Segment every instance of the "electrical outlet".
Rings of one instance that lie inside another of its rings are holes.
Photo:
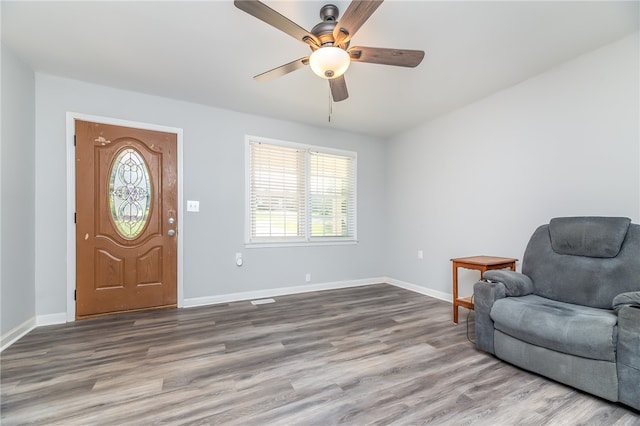
[[[190,212],[199,212],[199,201],[189,200],[187,202],[187,211]]]
[[[418,254],[417,255],[418,259],[423,259],[424,257],[423,252],[422,250],[418,250]]]
[[[311,280],[311,275],[310,273],[306,273],[305,280],[306,282],[310,282]]]

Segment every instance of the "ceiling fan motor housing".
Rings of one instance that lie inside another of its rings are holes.
[[[336,25],[339,14],[339,9],[334,4],[328,4],[321,7],[320,14],[321,22],[314,26],[310,32],[320,40],[321,46],[332,46],[334,42],[333,32]],[[339,46],[346,49],[347,46]]]

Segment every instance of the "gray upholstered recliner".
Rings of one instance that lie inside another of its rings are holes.
[[[640,225],[634,224],[627,218],[598,217],[553,218],[548,225],[540,226],[531,237],[522,260],[522,273],[509,271],[488,271],[483,275],[486,280],[474,284],[476,347],[496,355],[500,359],[611,401],[619,401],[640,411]]]

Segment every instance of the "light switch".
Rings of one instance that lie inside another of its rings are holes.
[[[190,212],[199,212],[199,201],[187,200],[187,211]]]

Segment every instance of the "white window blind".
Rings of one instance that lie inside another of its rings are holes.
[[[354,158],[350,157],[327,154],[316,152],[310,152],[309,156],[310,164],[310,174],[309,201],[311,224],[311,237],[355,237],[355,187]]]
[[[248,146],[247,243],[316,243],[336,241],[356,241],[356,154],[348,151],[326,150],[306,145],[282,142],[247,136]]]
[[[296,149],[259,143],[251,143],[250,158],[250,215],[251,237],[252,241],[261,240],[294,240],[304,238],[305,222],[305,179],[304,152]]]

